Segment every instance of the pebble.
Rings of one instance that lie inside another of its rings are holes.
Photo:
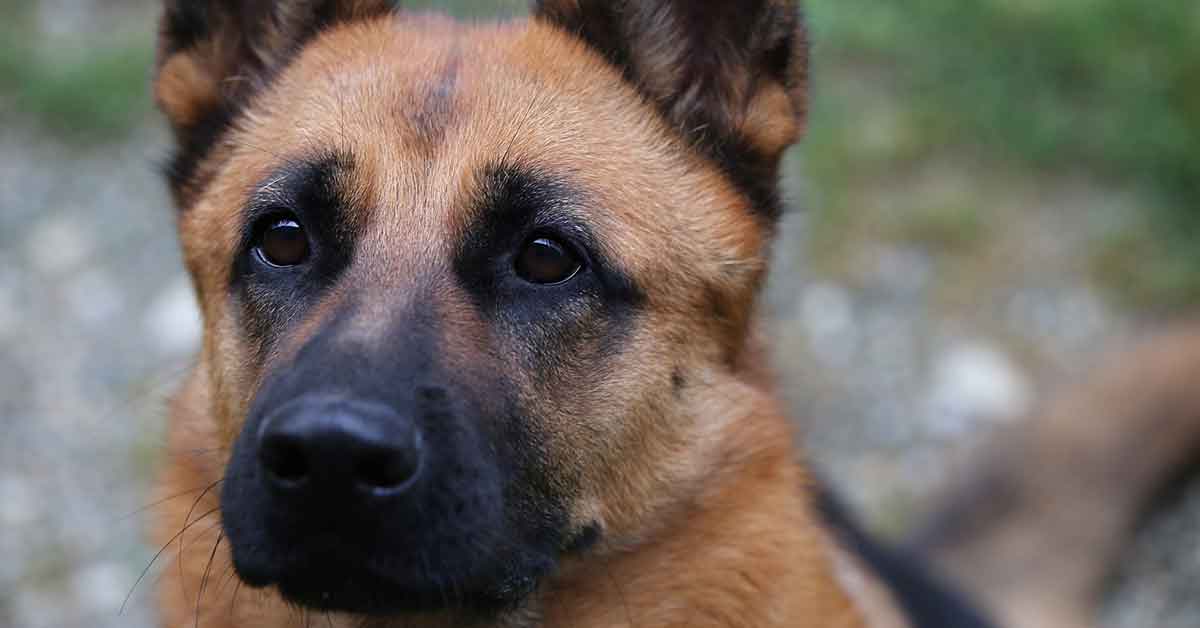
[[[73,577],[73,592],[77,601],[99,613],[110,613],[115,615],[119,610],[133,582],[128,579],[127,569],[119,564],[102,562],[82,567]]]
[[[93,268],[84,271],[67,281],[63,291],[65,304],[68,311],[82,326],[89,328],[97,328],[109,323],[123,312],[124,306],[130,299],[118,285],[113,276],[103,269]]]
[[[819,361],[836,366],[847,366],[857,350],[859,341],[852,302],[848,291],[835,283],[821,282],[809,286],[803,290],[800,307],[801,311],[800,318],[810,344],[810,348]]]
[[[202,320],[191,283],[184,275],[173,280],[154,298],[144,317],[144,325],[153,339],[155,345],[164,357],[175,357],[184,356],[194,353],[198,348],[202,333]]]
[[[1007,356],[994,346],[981,342],[966,342],[947,349],[938,359],[934,369],[928,395],[930,410],[930,425],[938,436],[950,438],[960,436],[979,427],[980,423],[1011,421],[1023,417],[1030,409],[1033,397],[1032,387],[1026,377]]]
[[[63,215],[46,219],[31,228],[31,232],[26,242],[27,255],[33,268],[40,274],[56,276],[80,266],[91,256],[94,243],[87,234],[79,215]]]
[[[33,494],[34,488],[28,481],[14,475],[0,477],[0,530],[7,528],[10,532],[21,526],[30,524],[40,519],[40,511],[38,503]]]

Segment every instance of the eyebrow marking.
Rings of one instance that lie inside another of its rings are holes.
[[[562,178],[537,168],[510,164],[492,164],[481,171],[473,210],[462,229],[455,261],[455,269],[461,283],[478,303],[490,309],[500,297],[496,283],[488,271],[494,260],[519,247],[528,236],[541,231],[547,231],[565,236],[581,249],[588,262],[602,299],[608,307],[638,309],[645,300],[644,292],[589,225],[583,207],[589,203],[586,193]]]
[[[454,118],[461,67],[461,53],[454,47],[449,57],[436,71],[426,89],[418,98],[417,106],[409,116],[418,136],[431,147],[435,146],[443,140],[447,129]]]
[[[256,345],[260,355],[267,355],[297,325],[303,325],[309,313],[325,306],[325,297],[354,261],[354,246],[359,235],[361,212],[350,192],[351,176],[355,168],[353,157],[345,153],[319,152],[288,159],[250,191],[241,211],[242,231],[229,282],[229,289],[239,304],[242,328]],[[249,253],[257,225],[261,220],[281,210],[294,214],[303,226],[313,247],[313,255],[301,277],[283,277],[267,272],[260,272]]]
[[[278,175],[264,184],[257,190],[257,194],[262,195],[267,195],[277,193],[277,187],[291,176],[289,173],[283,173]]]

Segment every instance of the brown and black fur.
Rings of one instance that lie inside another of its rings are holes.
[[[173,406],[170,462],[161,483],[163,494],[198,493],[193,503],[172,501],[157,538],[178,555],[162,577],[163,624],[223,628],[300,626],[653,627],[844,627],[907,624],[901,614],[928,592],[890,591],[842,546],[866,546],[853,532],[835,530],[816,507],[814,483],[794,449],[792,429],[770,384],[756,306],[779,206],[776,176],[782,152],[800,137],[806,118],[807,38],[797,9],[790,1],[543,0],[529,19],[470,26],[368,0],[252,2],[168,0],[162,25],[155,93],[174,130],[178,149],[169,171],[186,263],[202,305],[206,331],[200,360]],[[335,413],[374,407],[387,416],[379,429],[419,434],[422,466],[403,495],[377,499],[332,495],[326,503],[298,505],[272,492],[260,466],[261,435],[275,416],[315,405]],[[581,272],[564,284],[530,286],[511,272],[514,252],[538,233],[566,241],[583,263]],[[313,251],[304,265],[270,268],[253,254],[262,223],[283,212],[302,223]],[[915,625],[982,625],[970,613],[937,596]]]

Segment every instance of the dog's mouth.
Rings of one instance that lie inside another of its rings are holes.
[[[478,615],[493,614],[518,607],[536,587],[544,575],[543,570],[528,564],[521,569],[490,569],[491,573],[451,573],[421,568],[415,570],[403,569],[387,574],[364,564],[348,565],[342,559],[328,556],[311,556],[294,562],[271,578],[258,580],[258,584],[273,586],[286,601],[308,609],[326,612],[342,612],[368,616],[382,616],[453,611]]]
[[[344,612],[368,615],[381,615],[432,611],[448,604],[439,601],[440,595],[436,585],[414,589],[361,569],[347,570],[330,568],[319,561],[306,565],[298,565],[279,575],[275,582],[271,583],[285,600],[302,607],[324,612]]]
[[[483,517],[484,512],[464,510],[459,518],[431,512],[425,518],[397,517],[386,509],[373,513],[334,504],[325,506],[325,513],[306,511],[302,518],[286,512],[272,498],[245,504],[230,499],[231,510],[223,514],[225,532],[230,542],[235,570],[244,583],[255,588],[274,588],[288,602],[307,609],[370,616],[455,612],[484,617],[520,607],[545,577],[556,569],[558,561],[557,535],[523,531]],[[437,501],[425,501],[423,507],[436,510]]]
[[[235,567],[243,582],[255,588],[273,587],[290,603],[316,611],[378,616],[456,611],[473,615],[488,615],[518,608],[556,568],[559,556],[576,556],[586,553],[598,543],[602,534],[598,525],[591,525],[568,537],[563,547],[553,556],[533,546],[520,551],[500,547],[461,554],[454,549],[474,545],[465,538],[441,548],[428,548],[413,557],[386,557],[348,544],[309,539],[302,550],[280,555],[258,554],[251,548],[234,548]]]
[[[364,552],[345,543],[330,543],[311,538],[301,549],[269,553],[256,552],[254,548],[233,546],[234,562],[238,575],[247,585],[257,588],[274,587],[287,602],[315,611],[348,613],[367,616],[385,616],[453,611],[475,615],[489,615],[519,607],[555,567],[555,559],[535,550],[502,552],[500,548],[470,552],[457,551],[454,546],[433,547],[405,556]],[[501,553],[505,554],[503,561],[494,558]],[[462,546],[471,546],[464,539]]]

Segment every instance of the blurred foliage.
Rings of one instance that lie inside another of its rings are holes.
[[[997,156],[1028,169],[1035,176],[1044,171],[1088,172],[1094,177],[1136,185],[1145,190],[1149,209],[1143,221],[1100,245],[1096,268],[1101,278],[1144,305],[1177,305],[1200,301],[1200,147],[1200,4],[1194,2],[1105,0],[917,0],[905,3],[880,3],[867,0],[809,0],[817,58],[813,136],[805,152],[823,201],[819,223],[834,226],[851,219],[838,213],[852,210],[845,194],[865,177],[910,170],[914,160],[948,158],[964,153]],[[868,100],[886,98],[886,106]]]
[[[7,17],[0,27],[0,101],[4,110],[11,111],[39,125],[56,136],[74,143],[93,143],[120,139],[145,121],[150,110],[148,79],[152,53],[150,33],[140,33],[135,37],[111,37],[64,46],[49,44],[34,25],[33,4],[9,2],[0,7]]]
[[[152,111],[149,84],[153,53],[153,33],[148,29],[130,29],[112,33],[75,33],[67,46],[61,41],[47,41],[39,31],[35,16],[36,3],[20,0],[0,0],[0,12],[7,17],[0,25],[0,111],[10,110],[39,125],[59,139],[76,144],[93,144],[122,139],[144,122]],[[405,6],[414,9],[436,9],[471,18],[512,15],[525,9],[524,0],[410,0]],[[158,2],[124,2],[143,12],[157,12]]]

